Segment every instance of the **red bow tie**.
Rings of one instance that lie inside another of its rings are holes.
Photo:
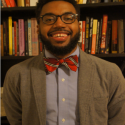
[[[67,68],[72,70],[75,71],[77,70],[78,62],[78,58],[76,54],[75,56],[71,56],[65,59],[61,59],[49,58],[45,58],[44,56],[44,62],[46,69],[47,72],[50,73],[57,69],[60,64],[65,65]]]

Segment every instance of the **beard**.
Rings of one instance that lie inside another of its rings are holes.
[[[52,45],[50,41],[48,40],[40,33],[39,36],[40,39],[45,46],[45,48],[53,54],[59,56],[63,56],[69,54],[76,46],[80,38],[80,31],[78,31],[73,38],[70,39],[70,41],[66,46],[60,47]]]

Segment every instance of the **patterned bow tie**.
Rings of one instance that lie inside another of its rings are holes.
[[[75,71],[77,70],[78,62],[78,58],[76,54],[75,56],[71,56],[65,59],[61,59],[49,58],[45,58],[44,56],[44,63],[46,68],[46,72],[49,73],[50,73],[57,69],[60,64],[61,64],[67,67],[67,68],[72,70]]]

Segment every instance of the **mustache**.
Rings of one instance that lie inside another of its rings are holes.
[[[66,32],[70,35],[74,32],[67,30],[66,30],[62,28],[57,28],[53,30],[48,32],[47,35],[49,35],[53,33],[54,32],[56,32],[61,31],[65,33]]]

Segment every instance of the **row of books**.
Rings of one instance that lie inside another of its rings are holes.
[[[11,55],[18,56],[35,56],[42,52],[42,42],[39,40],[37,32],[37,22],[36,18],[27,19],[27,20],[22,19],[18,19],[18,21],[13,21],[11,16],[9,16],[8,19],[3,20],[1,26],[1,56],[13,56]]]
[[[83,4],[96,3],[101,3],[114,2],[124,2],[125,0],[76,0],[77,2],[77,4]]]
[[[23,7],[27,6],[25,7],[32,6],[36,6],[36,5],[38,1],[39,0],[1,0],[1,7]]]
[[[125,37],[124,39],[125,31],[125,20],[121,19],[117,20],[113,20],[109,21],[108,19],[108,15],[103,15],[102,19],[98,20],[99,19],[95,19],[88,17],[86,17],[86,20],[82,21],[80,21],[81,25],[81,36],[79,42],[81,45],[82,50],[86,52],[86,53],[95,54],[106,54],[113,53],[111,54],[118,53],[125,53]]]

